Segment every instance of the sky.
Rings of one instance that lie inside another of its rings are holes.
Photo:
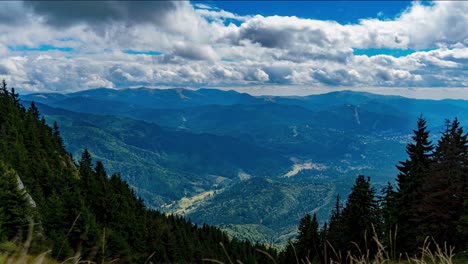
[[[425,98],[468,98],[468,1],[230,1],[208,0],[204,1],[69,1],[0,1],[0,76],[22,93],[39,92],[69,92],[102,87],[113,88],[144,87],[167,88],[173,87],[234,89],[255,94],[301,95],[343,89],[402,95]]]

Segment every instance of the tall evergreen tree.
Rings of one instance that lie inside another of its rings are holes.
[[[464,203],[467,198],[466,188],[468,173],[468,164],[467,160],[468,150],[468,136],[464,132],[457,119],[451,122],[447,120],[446,129],[438,143],[434,157],[434,161],[427,179],[423,184],[422,188],[424,192],[419,210],[422,223],[417,226],[421,232],[420,241],[427,236],[432,236],[438,243],[442,244],[446,241],[449,245],[458,246],[465,246],[467,238],[463,236],[457,231],[457,227],[464,214]]]
[[[2,81],[2,83],[0,87],[0,91],[2,94],[2,95],[6,97],[7,95],[8,97],[8,91],[7,84],[4,78]]]
[[[81,181],[83,193],[84,197],[88,195],[88,191],[91,186],[93,178],[94,170],[93,171],[92,160],[91,155],[87,149],[85,149],[82,154],[81,158],[78,164],[79,172],[80,178],[81,176]]]
[[[321,257],[321,243],[319,233],[319,225],[317,219],[315,212],[312,218],[310,214],[306,214],[301,220],[299,225],[298,232],[297,241],[293,244],[295,244],[297,256],[305,261],[316,262],[320,261]]]
[[[10,94],[14,104],[16,107],[20,107],[20,102],[19,95],[20,94],[16,93],[14,86],[13,88],[12,86]]]
[[[61,138],[60,131],[58,125],[56,121],[54,121],[52,129],[53,129],[53,134],[55,138],[56,143],[61,147],[64,147],[63,139]]]
[[[460,245],[459,246],[461,250],[467,250],[468,248],[468,242],[466,238],[468,237],[468,198],[465,198],[463,212],[458,222],[457,229],[457,230],[461,237],[466,239],[460,241]],[[465,191],[465,195],[468,191],[468,190]]]
[[[342,214],[342,207],[339,194],[336,197],[335,205],[332,211],[328,227],[326,239],[327,248],[330,253],[337,250],[344,249],[347,242],[344,239],[344,230]],[[332,245],[333,249],[329,247]]]
[[[408,159],[397,166],[399,173],[397,177],[398,191],[396,198],[397,213],[396,218],[398,227],[397,244],[400,252],[414,252],[417,248],[417,244],[415,238],[419,236],[415,227],[421,225],[421,220],[418,211],[420,201],[422,197],[422,193],[421,186],[424,181],[432,161],[432,157],[433,145],[429,139],[430,135],[426,125],[426,121],[421,115],[417,121],[417,129],[413,131],[412,142],[407,145],[406,150],[408,155]]]
[[[368,250],[371,255],[376,252],[375,244],[373,242],[374,231],[378,222],[377,209],[377,203],[375,197],[375,189],[371,186],[369,177],[366,179],[363,175],[359,175],[356,180],[342,213],[342,219],[344,228],[343,233],[343,238],[347,243],[346,250],[350,251],[354,254],[359,254],[359,251],[365,252]]]
[[[19,239],[23,239],[28,229],[29,222],[32,216],[28,199],[27,199],[25,191],[19,189],[17,175],[13,170],[9,169],[0,160],[0,238],[12,239],[14,236],[20,235]]]
[[[381,225],[381,238],[383,243],[389,248],[389,252],[390,252],[394,255],[390,256],[395,259],[397,254],[396,249],[396,237],[398,232],[397,217],[398,213],[397,202],[396,198],[397,194],[394,190],[392,185],[389,181],[386,186],[382,189],[382,195],[379,202],[379,221]]]
[[[40,118],[40,116],[38,108],[37,109],[36,105],[34,101],[32,103],[31,101],[30,108],[28,110],[28,114],[35,120],[39,120]]]

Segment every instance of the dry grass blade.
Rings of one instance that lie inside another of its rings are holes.
[[[214,259],[202,259],[203,262],[209,262],[213,263],[224,264],[224,262]]]
[[[230,264],[234,264],[231,259],[229,255],[226,250],[226,248],[225,248],[223,243],[221,241],[220,244],[227,258],[228,259]]]
[[[277,264],[276,260],[272,257],[269,253],[259,249],[257,249],[255,250],[265,255],[270,259],[271,259],[274,264]]]

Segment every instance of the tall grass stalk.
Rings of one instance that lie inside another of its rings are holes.
[[[365,249],[361,249],[356,243],[352,243],[357,247],[357,254],[353,254],[349,251],[345,253],[345,257],[343,257],[342,252],[335,249],[332,244],[326,241],[327,248],[331,249],[333,256],[325,261],[329,264],[347,263],[352,264],[395,264],[399,263],[404,264],[455,264],[453,259],[454,255],[454,248],[446,245],[440,246],[432,239],[427,237],[419,250],[419,254],[415,256],[409,256],[396,258],[396,236],[397,228],[394,233],[389,235],[390,240],[387,248],[379,239],[375,231],[371,241],[365,243]],[[81,259],[80,253],[61,262],[56,261],[49,257],[51,249],[36,256],[29,255],[33,234],[33,224],[31,224],[25,242],[20,246],[15,246],[15,243],[7,243],[0,246],[0,264],[76,264],[83,263],[96,264],[96,262]],[[226,255],[227,263],[214,259],[203,259],[204,262],[223,264],[242,264],[243,262],[237,259],[234,262],[221,242],[220,245]],[[302,258],[297,255],[294,245],[292,245],[297,264],[317,264],[312,262],[307,258]],[[277,260],[267,252],[257,249],[259,253],[263,254],[269,258],[269,263],[277,264]],[[376,254],[371,255],[369,248],[368,250],[369,243],[376,243]],[[109,262],[102,261],[100,264],[109,264],[118,260],[114,260]],[[156,254],[154,253],[147,259],[146,263],[151,263],[150,259]],[[103,241],[103,247],[106,241]]]

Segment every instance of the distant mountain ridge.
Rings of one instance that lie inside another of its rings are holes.
[[[190,90],[184,89],[138,89],[97,89],[68,94],[31,94],[20,97],[23,103],[36,102],[49,123],[58,121],[68,151],[76,155],[85,147],[111,171],[119,171],[149,206],[190,217],[197,223],[207,223],[217,225],[240,237],[281,244],[294,236],[298,221],[305,213],[316,212],[320,220],[328,218],[335,194],[347,197],[353,179],[359,174],[372,176],[376,185],[381,187],[396,177],[395,164],[405,157],[405,147],[410,137],[416,118],[423,114],[434,131],[440,131],[445,118],[457,116],[462,124],[468,122],[468,100],[423,100],[350,91],[341,91],[302,97],[253,96],[236,92],[211,89]],[[244,209],[261,207],[263,214],[252,214]],[[264,217],[283,220],[269,222]],[[259,186],[264,186],[264,193],[260,191]]]
[[[130,115],[129,111],[145,111],[157,109],[185,109],[195,107],[216,105],[221,106],[274,104],[299,106],[314,111],[320,111],[344,105],[355,105],[361,107],[369,107],[372,112],[376,109],[380,113],[387,111],[391,108],[407,115],[411,115],[410,119],[414,120],[413,116],[424,113],[430,121],[433,117],[436,122],[454,114],[459,115],[463,120],[463,114],[468,108],[468,101],[451,99],[437,100],[415,99],[398,96],[381,95],[365,92],[360,92],[345,90],[316,95],[287,97],[277,96],[254,96],[244,93],[214,89],[203,89],[193,90],[180,88],[170,89],[143,88],[117,89],[100,88],[65,94],[53,93],[36,93],[20,96],[23,100],[40,102],[52,106],[79,112],[113,114],[125,114]],[[124,109],[116,107],[125,103]],[[86,102],[87,107],[81,107]]]
[[[162,109],[182,108],[203,105],[212,105],[253,104],[263,101],[259,99],[244,93],[238,93],[234,91],[224,91],[213,89],[206,89],[192,90],[180,88],[170,89],[155,89],[140,87],[142,88],[120,89],[115,89],[101,88],[65,94],[60,94],[54,93],[50,94],[46,93],[36,93],[23,96],[24,100],[32,100],[50,105],[55,104],[60,104],[61,101],[69,102],[73,98],[89,98],[100,101],[114,101],[131,105],[135,104],[143,108]]]

